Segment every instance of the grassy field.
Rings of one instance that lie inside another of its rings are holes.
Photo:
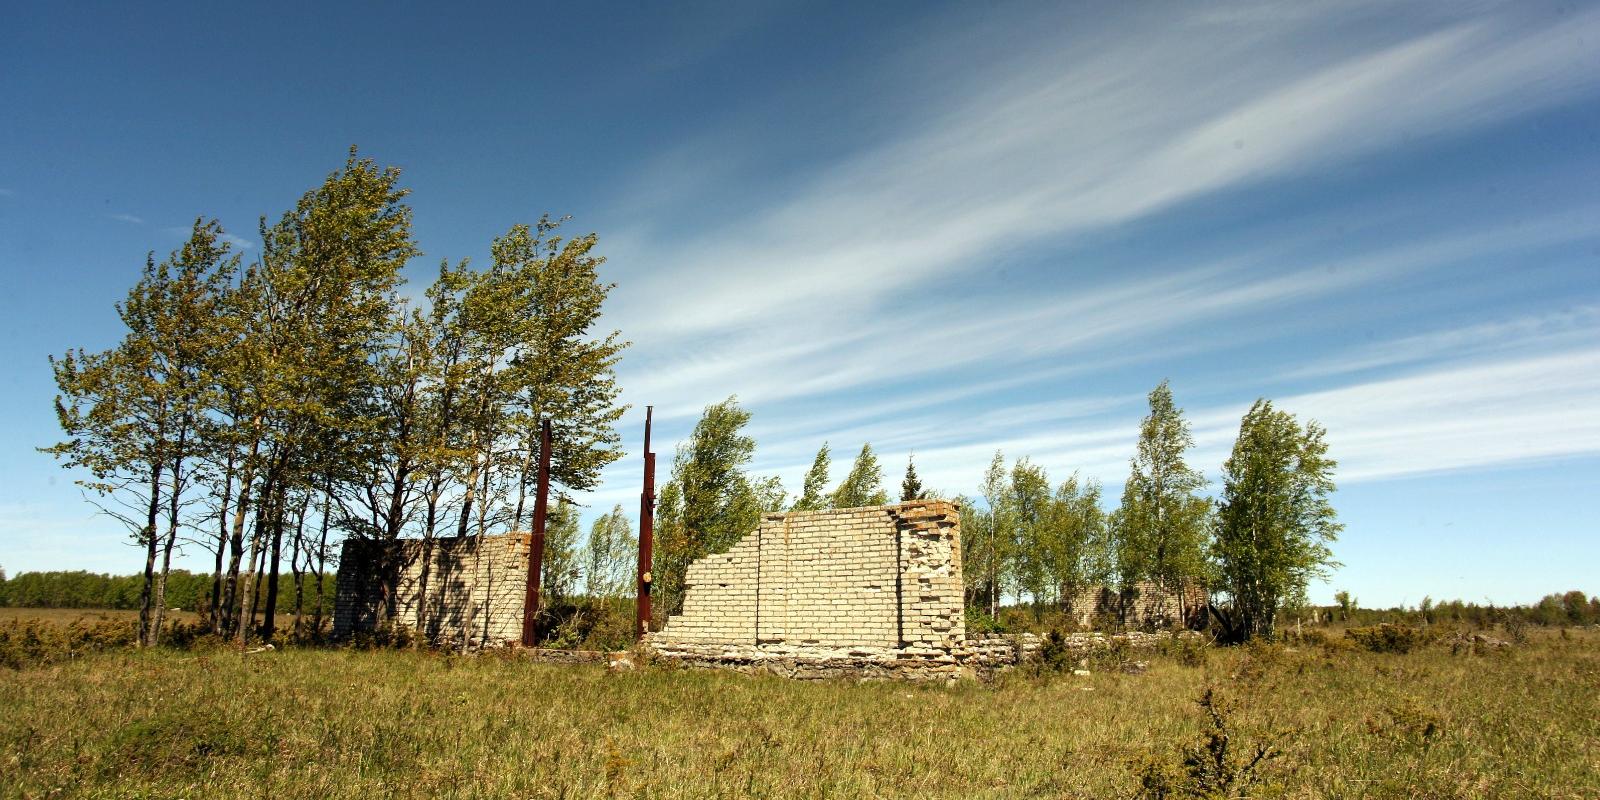
[[[28,608],[0,607],[0,624],[13,620],[39,620],[59,624],[68,624],[75,621],[104,619],[124,620],[131,624],[137,623],[138,610],[129,609]],[[199,615],[191,611],[169,611],[165,614],[165,620],[191,624],[199,620]]]
[[[1013,676],[991,683],[941,688],[896,684],[810,683],[658,668],[613,675],[598,667],[536,664],[510,657],[340,650],[114,652],[0,675],[0,795],[22,797],[726,797],[1131,797],[1146,777],[1183,772],[1181,749],[1204,743],[1208,722],[1196,700],[1208,686],[1225,707],[1229,746],[1236,758],[1251,756],[1257,743],[1273,747],[1249,796],[1335,797],[1600,797],[1600,633],[1574,631],[1494,655],[1454,655],[1444,646],[1406,655],[1384,655],[1319,646],[1218,649],[1198,667],[1158,658],[1145,674]]]

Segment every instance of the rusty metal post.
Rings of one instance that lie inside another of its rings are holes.
[[[538,621],[549,490],[552,431],[550,420],[546,419],[541,422],[540,449],[537,479],[538,487],[533,515],[533,530],[531,535],[522,631],[522,646],[534,647],[538,640]]]
[[[648,632],[652,610],[651,605],[653,541],[653,516],[655,504],[655,454],[650,450],[651,426],[654,406],[647,406],[644,442],[644,473],[639,522],[638,570],[636,616],[636,634],[640,636]]]

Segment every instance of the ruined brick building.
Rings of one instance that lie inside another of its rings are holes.
[[[800,675],[914,671],[936,677],[959,674],[983,649],[969,643],[965,626],[959,506],[947,500],[924,500],[872,507],[769,514],[729,551],[701,558],[688,567],[683,610],[644,640],[655,655],[700,665],[767,669]],[[528,562],[528,535],[394,542],[348,541],[340,567],[334,633],[344,637],[394,619],[432,640],[450,640],[476,646],[513,644],[519,639]],[[1147,591],[1125,597],[1097,589],[1078,598],[1075,606],[1085,621],[1114,608],[1135,625],[1154,619],[1177,619],[1182,609],[1203,609],[1203,593],[1182,599]]]

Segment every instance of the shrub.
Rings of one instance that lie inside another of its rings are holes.
[[[1202,636],[1186,635],[1177,635],[1163,641],[1158,648],[1162,654],[1171,658],[1186,667],[1201,667],[1206,664],[1210,654],[1211,646],[1208,640]]]
[[[1417,628],[1401,623],[1385,623],[1374,626],[1351,628],[1346,631],[1346,636],[1368,651],[1378,653],[1406,654],[1432,643],[1436,636],[1425,629]]]
[[[965,625],[968,635],[987,634],[999,634],[1007,632],[1004,626],[997,620],[978,608],[968,607],[965,611]]]
[[[1236,741],[1237,733],[1232,718],[1236,709],[1234,704],[1217,695],[1214,689],[1208,687],[1197,701],[1205,716],[1205,729],[1199,742],[1181,748],[1172,762],[1150,757],[1134,765],[1139,781],[1138,797],[1159,800],[1167,798],[1240,798],[1253,796],[1251,788],[1266,779],[1265,768],[1269,762],[1283,755],[1272,737],[1252,745]]]
[[[356,649],[368,650],[377,649],[406,649],[418,644],[420,640],[416,637],[410,626],[396,621],[390,621],[382,624],[373,630],[356,632],[350,640],[350,646]]]
[[[88,653],[131,646],[137,637],[132,621],[113,619],[103,614],[93,617],[84,617],[64,625],[36,619],[16,619],[0,624],[0,667],[18,669],[52,663],[82,656]]]

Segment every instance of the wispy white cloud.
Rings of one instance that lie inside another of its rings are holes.
[[[1174,340],[1174,334],[1221,320],[1239,320],[1270,313],[1278,318],[1269,331],[1280,336],[1306,320],[1287,316],[1296,306],[1451,265],[1468,258],[1510,258],[1531,249],[1597,237],[1596,210],[1584,209],[1531,221],[1516,220],[1339,256],[1321,254],[1286,256],[1282,247],[1267,247],[1218,262],[1158,276],[1137,276],[1090,286],[1065,296],[1044,293],[1039,297],[951,298],[918,302],[912,315],[898,313],[831,315],[828,309],[816,309],[810,323],[826,333],[800,332],[786,323],[758,328],[738,337],[713,337],[685,347],[683,355],[656,350],[626,364],[623,384],[631,401],[655,403],[664,418],[696,414],[706,402],[735,393],[748,402],[771,402],[878,386],[899,386],[909,399],[894,401],[901,411],[942,398],[944,390],[918,381],[967,368],[1027,365],[1021,383],[1246,343],[1251,332],[1238,325],[1225,337],[1206,335]],[[990,377],[994,391],[1018,386],[1018,377]],[[1040,368],[1031,362],[1074,356],[1060,367]]]
[[[873,127],[871,140],[792,179],[777,179],[752,201],[686,239],[663,238],[660,220],[608,241],[614,263],[648,265],[651,273],[626,275],[608,317],[639,344],[623,363],[626,400],[657,405],[657,419],[681,434],[704,405],[735,393],[756,412],[759,470],[795,488],[824,438],[842,462],[864,441],[873,442],[893,478],[912,450],[929,485],[969,494],[994,450],[1035,458],[1059,479],[1075,469],[1119,485],[1133,450],[1143,398],[1109,391],[1100,377],[1131,365],[1204,357],[1331,324],[1321,312],[1334,299],[1356,308],[1422,280],[1448,284],[1452,270],[1499,260],[1514,269],[1542,249],[1596,239],[1600,212],[1593,207],[1406,224],[1390,208],[1366,207],[1243,239],[1223,256],[1172,255],[1128,270],[1078,257],[1131,224],[1195,201],[1271,181],[1329,172],[1367,155],[1452,137],[1596,93],[1600,75],[1588,42],[1600,34],[1600,8],[1550,19],[1520,18],[1518,5],[1427,10],[1403,25],[1379,24],[1377,6],[1307,5],[1227,19],[1200,9],[1149,17],[1132,33],[1075,20],[1036,48],[1021,30],[990,31],[1011,56],[948,65],[952,40],[935,38],[899,63],[898,84],[874,87],[900,123]],[[1592,387],[1596,307],[1577,308],[1394,338],[1371,348],[1259,368],[1282,407],[1328,424],[1344,480],[1363,481],[1600,452],[1593,418],[1575,405]],[[632,208],[691,205],[760,160],[758,148],[710,135],[665,149]],[[1196,462],[1215,477],[1250,397],[1195,407]],[[595,506],[637,502],[637,463],[609,469]],[[1033,247],[1054,253],[1015,285],[998,274],[1006,260]],[[1086,386],[1085,395],[1054,401],[1067,382]],[[1381,236],[1349,239],[1333,231],[1384,229]],[[1522,384],[1516,392],[1484,384],[1498,379]],[[1541,392],[1519,409],[1517,393]],[[1232,25],[1233,39],[1208,35]]]
[[[1580,68],[1592,59],[1585,37],[1600,32],[1600,11],[1589,11],[1543,27],[1495,17],[1438,27],[1392,44],[1372,44],[1308,72],[1289,41],[1285,47],[1243,59],[1178,23],[1112,39],[1076,41],[985,76],[985,91],[943,104],[949,110],[819,172],[809,184],[777,195],[770,206],[655,259],[668,262],[621,299],[692,294],[718,315],[682,315],[668,302],[633,307],[633,329],[657,338],[763,326],[797,306],[832,305],[845,312],[870,308],[907,286],[986,263],[985,252],[1026,241],[1116,225],[1199,196],[1267,177],[1300,172],[1422,136],[1456,133],[1595,89],[1600,72]],[[1327,20],[1297,19],[1294,25],[1314,26]]]
[[[1403,337],[1354,352],[1324,359],[1287,371],[1282,377],[1289,379],[1330,376],[1483,353],[1535,350],[1549,352],[1586,344],[1600,344],[1600,306],[1581,305],[1570,309],[1540,313]]]
[[[221,237],[222,240],[242,249],[250,249],[255,246],[255,242],[229,233],[223,233]]]
[[[127,213],[115,213],[107,216],[112,220],[139,225],[143,225],[145,221],[143,218]]]

